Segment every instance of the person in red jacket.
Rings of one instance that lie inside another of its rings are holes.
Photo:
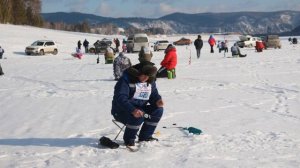
[[[256,41],[256,46],[255,47],[257,52],[262,52],[265,47],[262,41]]]
[[[156,78],[161,78],[168,77],[168,75],[167,71],[169,70],[173,72],[173,78],[175,78],[176,77],[175,70],[177,64],[177,60],[176,47],[171,44],[169,44],[165,51],[165,56],[161,63],[161,68],[158,70]]]
[[[214,53],[214,49],[213,48],[216,43],[216,41],[214,37],[212,36],[214,35],[210,35],[208,42],[211,48],[211,51],[209,52]]]

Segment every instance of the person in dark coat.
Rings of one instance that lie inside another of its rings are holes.
[[[115,42],[116,48],[116,52],[119,52],[120,42],[118,38],[116,38]]]
[[[4,51],[4,50],[0,45],[0,59],[2,59]]]
[[[83,43],[83,45],[85,48],[85,53],[88,53],[89,42],[85,39]]]
[[[292,40],[293,45],[294,44],[297,44],[298,42],[297,38],[294,37]]]
[[[79,40],[77,44],[77,48],[81,50],[81,46],[82,44],[80,40]]]
[[[111,113],[116,120],[123,123],[126,127],[123,138],[126,146],[135,146],[135,141],[137,135],[139,140],[140,141],[152,141],[157,139],[152,136],[163,114],[163,102],[161,97],[156,86],[155,77],[158,69],[154,65],[154,63],[145,61],[128,68],[124,71],[122,76],[117,82],[114,88],[114,96],[113,96]]]
[[[4,73],[2,69],[1,64],[0,65],[0,76],[3,75],[4,75]]]
[[[0,46],[0,58],[1,60],[4,52],[4,49]],[[1,64],[0,65],[0,76],[3,75],[4,75],[4,73],[2,69]]]
[[[194,41],[194,45],[196,49],[197,55],[198,60],[200,57],[201,50],[203,46],[203,40],[201,39],[201,35],[198,35],[198,38]]]

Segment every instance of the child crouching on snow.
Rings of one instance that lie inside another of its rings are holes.
[[[82,50],[77,47],[76,49],[76,53],[73,54],[73,56],[79,59],[82,59],[83,55],[81,51]]]

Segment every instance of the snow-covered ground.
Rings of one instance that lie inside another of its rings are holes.
[[[57,167],[61,168],[78,167],[90,168],[95,167],[124,168],[159,167],[197,168],[201,167],[244,168],[295,168],[300,166],[300,45],[294,46],[289,44],[286,37],[282,38],[282,49],[269,49],[257,54],[253,48],[242,49],[242,53],[247,53],[247,58],[226,58],[223,53],[210,53],[206,35],[203,36],[204,46],[200,60],[196,58],[196,53],[194,47],[177,46],[178,57],[177,76],[176,80],[158,79],[157,84],[160,92],[165,102],[165,113],[156,131],[156,136],[161,141],[143,144],[138,152],[133,153],[128,151],[124,147],[114,150],[96,147],[98,139],[102,136],[114,138],[119,129],[111,122],[112,117],[110,113],[114,84],[111,64],[104,64],[103,56],[101,56],[100,64],[96,64],[96,55],[85,55],[82,60],[75,59],[70,55],[75,49],[78,40],[82,41],[86,38],[91,43],[106,36],[58,31],[22,26],[4,25],[0,23],[0,44],[6,51],[4,55],[7,59],[0,60],[5,75],[0,77],[0,167]],[[31,56],[25,56],[24,51],[25,47],[38,39],[48,39],[55,40],[59,46],[59,55]],[[204,133],[200,135],[189,135],[185,132],[177,128],[171,128],[177,126],[200,128]],[[164,55],[162,51],[154,53],[153,61],[158,66]],[[175,36],[169,37],[152,37],[152,40],[164,38],[174,41],[179,39],[183,36]],[[229,47],[239,38],[236,36],[225,36],[230,42]],[[127,55],[133,63],[137,63],[137,53]],[[216,36],[217,40],[223,40],[224,36]],[[185,36],[194,40],[196,35]],[[120,36],[108,36],[112,38],[123,38]],[[122,143],[122,135],[117,141]],[[191,55],[191,65],[188,64]]]

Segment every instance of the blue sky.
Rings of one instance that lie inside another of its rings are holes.
[[[157,18],[171,13],[178,12],[188,13],[221,12],[255,11],[267,11],[290,10],[300,11],[300,0],[42,0],[42,13],[61,12],[78,12],[98,15],[108,17],[138,17]]]

